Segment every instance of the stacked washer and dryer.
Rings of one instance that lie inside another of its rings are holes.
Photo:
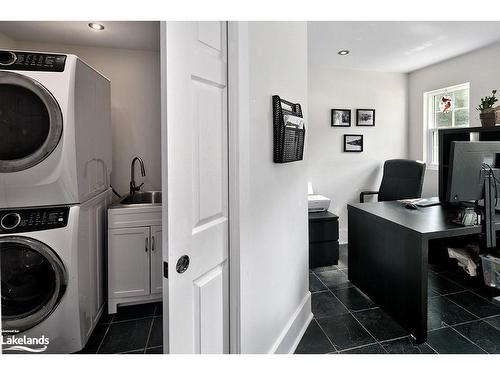
[[[112,139],[110,119],[110,81],[73,55],[1,50],[0,55],[0,258],[2,332],[3,352],[24,351],[52,353],[73,353],[83,348],[102,314],[105,302],[106,210],[111,201],[110,177],[112,162]]]

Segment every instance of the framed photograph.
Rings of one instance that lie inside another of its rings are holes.
[[[357,134],[345,134],[344,137],[344,152],[363,152],[363,135]]]
[[[332,109],[331,112],[331,126],[334,127],[350,127],[351,125],[351,110],[349,109]]]
[[[375,126],[375,109],[358,109],[356,110],[357,120],[357,126]]]

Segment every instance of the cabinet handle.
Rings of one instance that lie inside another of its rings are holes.
[[[148,252],[148,239],[146,236],[145,241],[145,252]]]
[[[156,237],[152,236],[152,243],[151,248],[152,246],[151,250],[154,251],[155,249],[155,238]]]

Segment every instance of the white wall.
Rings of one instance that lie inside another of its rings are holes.
[[[241,62],[239,76],[239,138],[238,159],[240,188],[239,195],[239,230],[240,294],[241,353],[287,352],[292,349],[311,316],[308,276],[307,160],[285,164],[273,164],[273,151],[272,94],[278,94],[288,100],[301,103],[307,120],[307,27],[305,22],[239,22],[240,32]]]
[[[500,89],[499,61],[500,57],[500,44],[496,44],[419,70],[409,74],[409,152],[411,158],[423,159],[424,155],[423,144],[424,139],[423,118],[423,93],[429,91],[462,83],[470,82],[470,126],[480,126],[479,114],[475,109],[480,102],[480,98],[490,94],[492,89]],[[424,184],[423,197],[438,196],[438,171],[427,169]]]
[[[70,45],[40,43],[25,41],[15,41],[6,48],[67,53],[77,55],[111,80],[111,116],[113,132],[113,169],[111,177],[112,186],[121,194],[125,194],[129,191],[130,171],[130,163],[135,155],[142,157],[145,163],[147,177],[143,180],[137,166],[136,181],[145,183],[144,190],[161,190],[160,99],[160,59],[159,52],[155,51],[116,49]],[[3,39],[0,35],[0,47],[3,47]]]
[[[15,47],[14,46],[14,41],[6,36],[6,35],[0,33],[0,48],[6,48],[6,49]]]
[[[359,202],[359,193],[364,190],[378,190],[381,179],[384,160],[396,158],[406,158],[408,149],[407,112],[407,75],[400,73],[386,73],[332,68],[328,62],[321,58],[322,51],[310,49],[308,73],[309,81],[308,151],[309,159],[309,169],[308,178],[313,183],[314,192],[331,198],[330,211],[340,216],[340,243],[347,243],[347,204]],[[364,151],[360,153],[343,153],[343,134],[364,134]],[[351,109],[351,127],[331,128],[331,108]],[[357,108],[375,108],[375,127],[356,127],[356,112]]]

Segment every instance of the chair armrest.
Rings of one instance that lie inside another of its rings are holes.
[[[367,195],[376,195],[380,192],[376,191],[362,191],[360,194],[360,203],[364,203],[365,197]]]

